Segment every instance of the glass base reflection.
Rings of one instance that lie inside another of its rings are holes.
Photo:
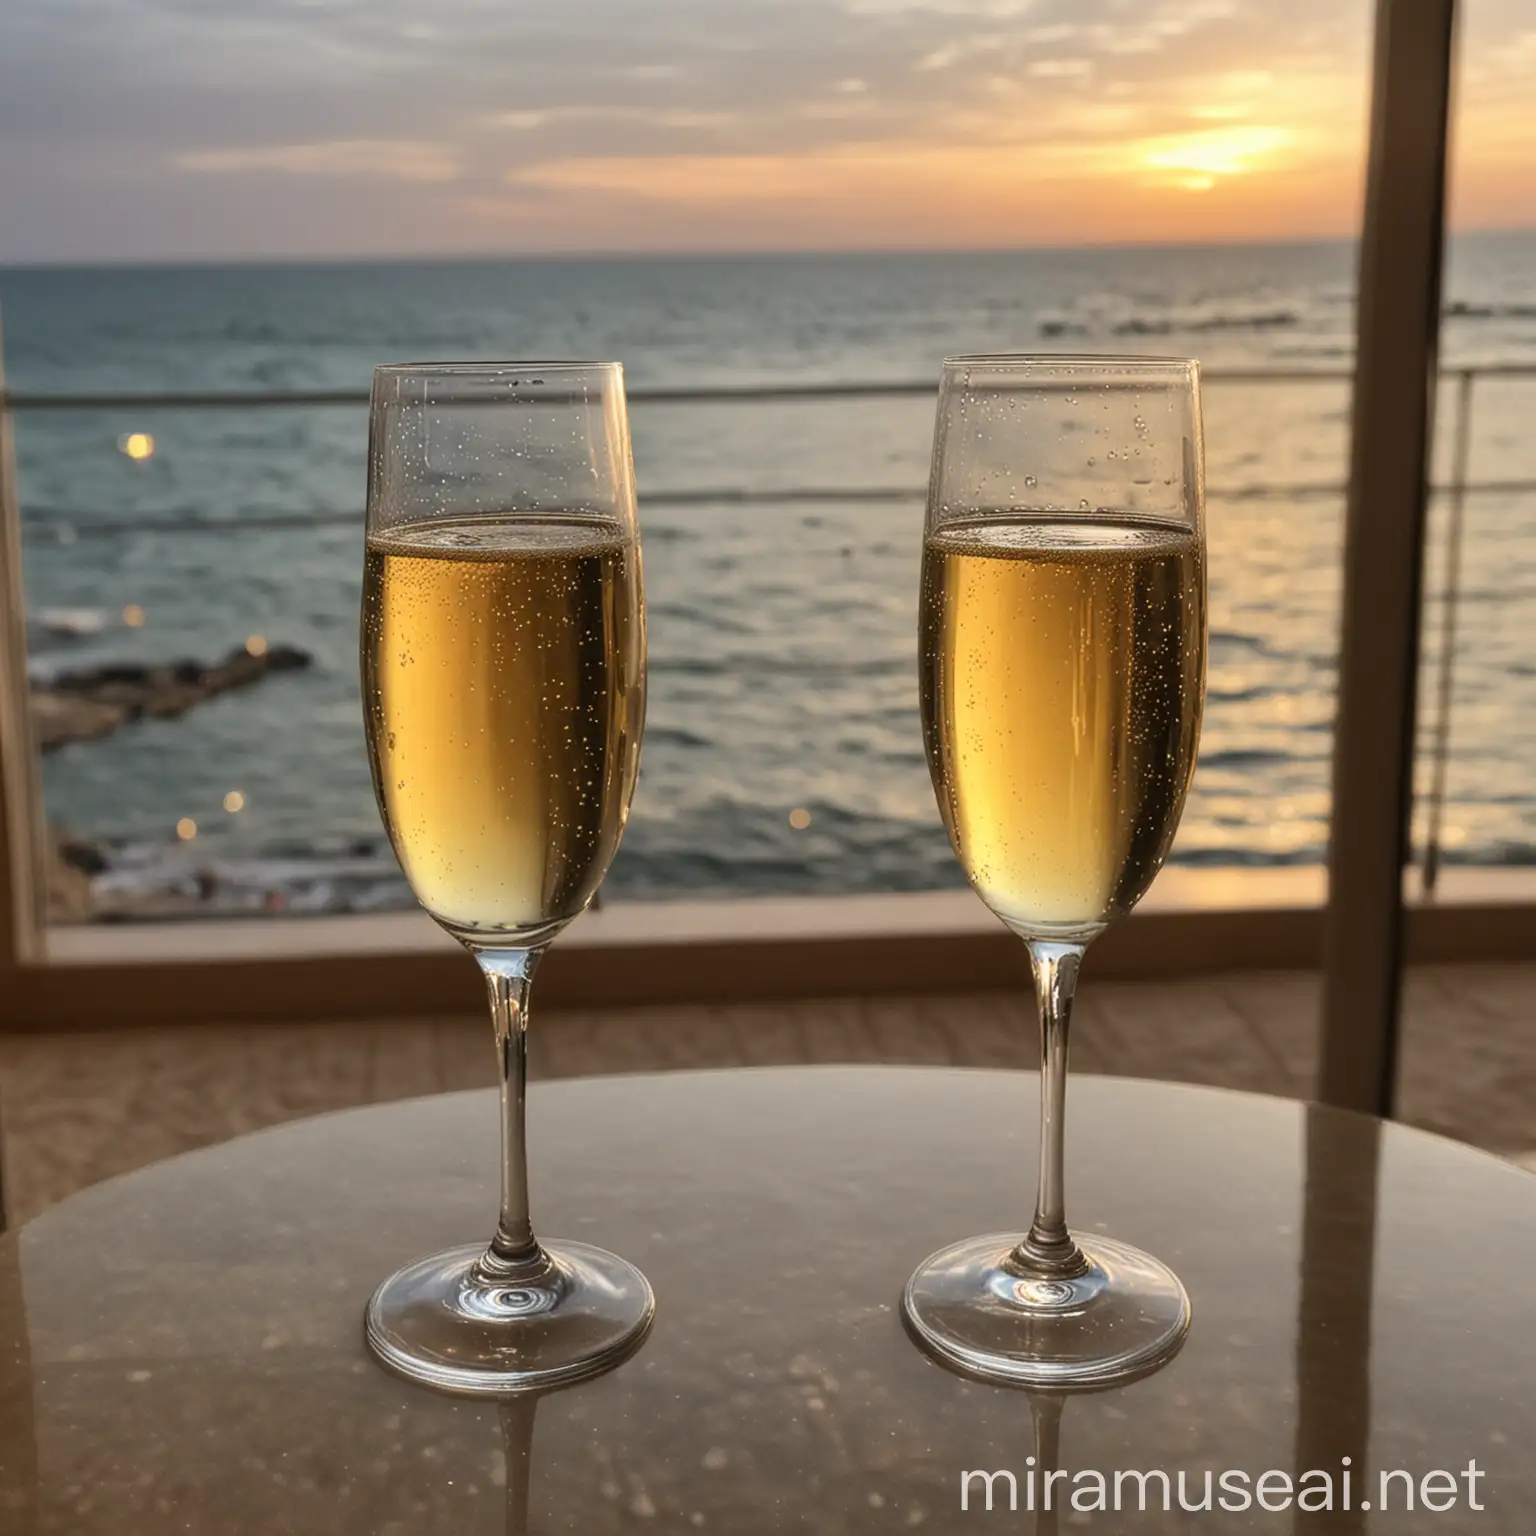
[[[1017,1259],[1018,1234],[992,1234],[962,1241],[931,1256],[912,1274],[903,1297],[903,1316],[919,1344],[943,1363],[969,1376],[1014,1385],[1063,1388],[1115,1383],[1146,1375],[1175,1355],[1189,1330],[1191,1302],[1177,1276],[1157,1259],[1111,1238],[1073,1234],[1089,1265],[1076,1276],[1037,1276]]]
[[[640,1347],[653,1321],[655,1305],[651,1287],[638,1269],[612,1253],[576,1241],[544,1244],[550,1266],[534,1280],[486,1276],[484,1245],[469,1245],[424,1258],[397,1271],[378,1288],[367,1307],[365,1333],[368,1345],[383,1364],[410,1380],[456,1394],[502,1397],[579,1381],[613,1368]]]

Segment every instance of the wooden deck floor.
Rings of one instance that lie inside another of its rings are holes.
[[[18,1223],[82,1186],[167,1156],[289,1119],[346,1107],[491,1083],[494,1071],[487,1022],[454,1018],[355,1024],[181,1026],[50,1037],[0,1037],[0,1129],[10,1217]],[[529,1053],[535,1078],[701,1067],[816,1062],[897,1062],[1033,1068],[1038,1060],[1033,1020],[1021,996],[990,993],[957,996],[558,1013],[534,1021]],[[1080,996],[1073,1045],[1073,1067],[1305,1097],[1313,1084],[1319,979],[1307,973],[1246,973],[1167,983],[1089,982]],[[1536,1164],[1536,965],[1428,968],[1409,975],[1400,1109],[1404,1120]]]

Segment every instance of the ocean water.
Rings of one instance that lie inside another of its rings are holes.
[[[1210,368],[1349,369],[1353,318],[1353,249],[1325,244],[1213,249],[0,271],[7,377],[17,392],[363,388],[379,360],[570,355],[622,358],[631,386],[935,379],[945,353],[988,350],[1077,350],[1196,355]],[[109,659],[215,658],[254,633],[312,651],[315,667],[44,759],[48,815],[110,845],[106,890],[184,890],[202,868],[222,909],[374,909],[408,904],[371,797],[357,696],[356,643],[366,422],[361,408],[20,414],[16,423],[32,665],[38,674]],[[960,882],[933,803],[917,725],[915,590],[933,403],[931,398],[633,407],[650,629],[650,701],[640,787],[608,896],[925,889]],[[1324,856],[1349,386],[1342,379],[1262,385],[1211,381],[1205,390],[1212,628],[1202,755],[1173,859],[1209,865],[1315,862]],[[1469,497],[1445,843],[1451,861],[1536,863],[1536,496],[1508,490]],[[1536,234],[1463,237],[1452,248],[1443,361],[1536,364]],[[1536,480],[1536,380],[1510,376],[1477,385],[1470,474],[1478,481]],[[1443,497],[1437,504],[1426,659],[1434,665],[1442,574]],[[119,438],[153,432],[154,457],[130,461]],[[787,493],[782,503],[739,505],[742,491]],[[197,821],[197,839],[177,842],[180,817]],[[1442,467],[1451,412],[1448,392],[1440,423]],[[121,623],[128,604],[143,608],[141,628]]]

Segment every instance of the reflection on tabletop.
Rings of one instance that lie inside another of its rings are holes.
[[[159,1536],[188,1530],[314,1536],[666,1531],[866,1533],[952,1529],[965,1470],[1013,1472],[1021,1504],[998,1528],[1072,1531],[1077,1509],[1024,1509],[1029,1469],[1165,1469],[1198,1496],[1206,1472],[1353,1468],[1357,1497],[1386,1469],[1485,1468],[1480,1533],[1526,1536],[1536,1477],[1522,1447],[1536,1436],[1536,1186],[1525,1173],[1448,1142],[1364,1118],[1250,1095],[1087,1077],[1077,1087],[1071,1149],[1080,1219],[1163,1251],[1190,1287],[1195,1323],[1180,1355],[1146,1380],[1065,1399],[963,1380],[915,1349],[898,1316],[902,1281],[942,1241],[1016,1220],[1031,1194],[1019,1170],[1037,1133],[1028,1078],[1023,1073],[824,1068],[642,1076],[540,1085],[531,1102],[548,1176],[541,1224],[577,1241],[598,1230],[643,1265],[659,1297],[657,1325],[641,1351],[607,1376],[510,1406],[438,1395],[386,1374],[364,1351],[360,1309],[378,1273],[473,1230],[494,1192],[495,1096],[449,1095],[304,1121],[167,1162],[71,1198],[0,1242],[0,1504],[6,1536]],[[1138,1513],[1137,1530],[1352,1531],[1379,1536],[1458,1528],[1442,1513],[1180,1513]],[[1459,1245],[1447,1260],[1444,1212],[1455,1212]]]

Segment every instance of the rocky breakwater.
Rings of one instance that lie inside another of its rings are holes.
[[[158,664],[118,662],[58,673],[43,683],[34,683],[29,693],[38,748],[46,753],[70,743],[107,737],[125,724],[142,718],[165,719],[178,717],[200,703],[219,694],[253,685],[270,673],[301,670],[310,667],[313,658],[301,649],[252,639],[219,662],[207,663],[189,660]]]

